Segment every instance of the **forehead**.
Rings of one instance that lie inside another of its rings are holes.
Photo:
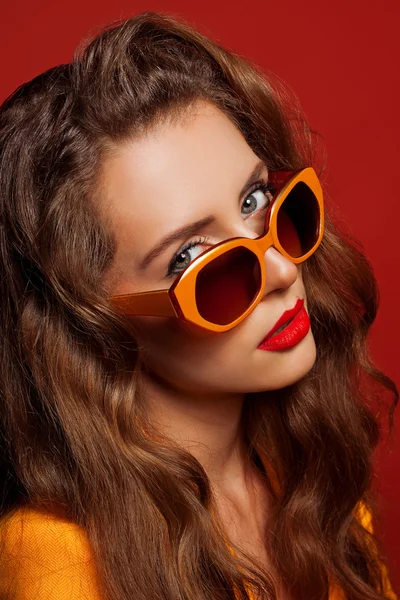
[[[128,253],[131,262],[136,249],[141,256],[162,237],[180,226],[215,212],[225,197],[237,194],[258,158],[254,153],[239,130],[222,111],[210,104],[203,103],[192,108],[181,120],[167,121],[141,136],[118,146],[105,160],[102,175],[102,194],[107,215],[113,224],[117,238],[119,259],[123,260]]]

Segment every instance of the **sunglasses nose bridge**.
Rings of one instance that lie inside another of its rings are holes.
[[[265,235],[261,237],[254,240],[253,240],[255,243],[258,249],[258,251],[264,255],[268,249],[268,248],[272,247],[274,242],[271,230],[268,230],[265,234]]]

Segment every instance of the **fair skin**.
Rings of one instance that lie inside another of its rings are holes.
[[[286,309],[292,309],[299,298],[306,298],[301,269],[272,247],[265,252],[267,280],[263,298],[251,314],[236,327],[219,335],[201,330],[182,320],[170,317],[131,317],[140,348],[147,402],[151,416],[164,433],[192,453],[206,470],[227,526],[237,532],[232,534],[237,539],[262,530],[268,495],[254,472],[248,470],[241,436],[241,410],[246,393],[278,389],[296,382],[312,368],[317,355],[312,330],[293,348],[283,351],[264,351],[256,347]],[[117,146],[106,159],[102,175],[102,189],[108,214],[112,220],[118,244],[112,274],[111,296],[170,287],[175,277],[165,278],[169,262],[185,243],[207,235],[208,240],[189,250],[178,260],[177,273],[201,252],[221,240],[238,236],[254,238],[260,235],[260,216],[255,213],[269,198],[260,190],[251,193],[254,215],[242,207],[249,193],[239,196],[253,169],[260,161],[239,131],[226,115],[211,104],[202,102],[178,122],[165,122],[149,132]],[[146,254],[164,237],[178,228],[212,214],[216,220],[195,234],[175,242],[168,247],[143,270],[139,266]],[[261,178],[267,178],[268,172],[264,165]]]

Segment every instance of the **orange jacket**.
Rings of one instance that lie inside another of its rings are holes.
[[[10,517],[5,517],[0,524],[0,598],[16,600],[101,600],[102,596],[96,573],[96,569],[84,530],[77,525],[62,518],[29,506],[18,508]],[[366,529],[372,531],[371,515],[364,505],[360,503],[358,516]],[[386,597],[392,600],[397,600],[389,581],[386,567],[382,565],[386,583]],[[343,600],[344,596],[340,589],[332,586],[329,600]]]

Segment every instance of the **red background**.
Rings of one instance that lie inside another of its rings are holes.
[[[359,239],[374,267],[381,292],[380,310],[371,333],[371,351],[378,365],[400,385],[399,363],[400,321],[398,314],[400,279],[399,224],[400,215],[398,186],[399,97],[399,49],[400,2],[396,0],[336,0],[330,3],[319,0],[290,0],[259,3],[251,0],[236,5],[208,0],[194,4],[179,0],[137,2],[124,0],[71,0],[67,2],[20,0],[1,7],[0,36],[0,54],[2,58],[0,102],[21,83],[55,64],[69,61],[78,42],[103,24],[147,10],[159,10],[184,19],[201,31],[231,49],[277,74],[296,92],[312,127],[323,136],[328,156],[326,189],[346,227]],[[381,493],[382,517],[374,523],[386,546],[388,564],[394,589],[400,590],[400,438],[396,429],[394,441],[381,447],[376,456],[377,477],[376,484]],[[400,422],[399,409],[396,417],[397,429]]]

